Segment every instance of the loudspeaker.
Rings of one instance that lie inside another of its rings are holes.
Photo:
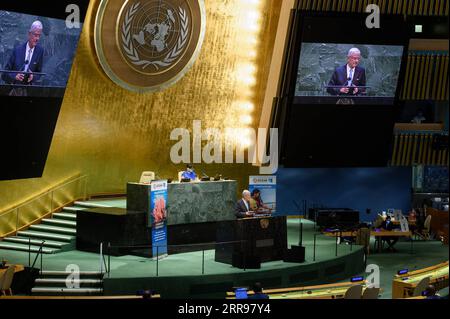
[[[284,258],[284,262],[299,263],[303,263],[305,260],[305,247],[301,246],[293,246],[295,245],[291,246],[291,249],[287,249]]]
[[[248,269],[260,269],[261,267],[261,262],[260,257],[256,256],[244,256],[244,254],[238,253],[233,253],[232,260],[232,265],[233,267],[243,269],[243,268]]]

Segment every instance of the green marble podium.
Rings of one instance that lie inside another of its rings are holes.
[[[237,185],[237,181],[218,181],[216,182],[172,183],[168,184],[168,196],[167,211],[168,225],[175,225],[201,223],[235,220],[234,210],[236,201]],[[145,185],[133,183],[128,183],[127,188],[127,209],[135,211],[147,211],[149,206],[149,185]]]
[[[234,211],[236,201],[237,187],[237,181],[213,181],[209,182],[173,183],[168,184],[168,195],[167,212],[168,234],[169,253],[185,252],[206,249],[211,249],[210,245],[200,245],[198,244],[213,243],[216,241],[216,235],[217,225],[222,222],[233,221],[236,219]],[[135,211],[148,212],[149,202],[150,185],[146,185],[134,183],[127,183],[127,209],[131,211]]]

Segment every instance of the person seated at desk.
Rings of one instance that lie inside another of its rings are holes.
[[[425,290],[423,293],[423,294],[426,298],[427,299],[442,299],[442,297],[438,295],[437,294],[436,289],[433,285],[429,285]]]
[[[188,179],[192,181],[194,181],[198,180],[197,176],[193,168],[193,165],[191,164],[187,164],[186,169],[182,174],[181,177],[183,179]]]
[[[398,237],[386,237],[382,239],[388,244],[388,250],[394,252],[398,251],[393,247],[397,242],[398,240]],[[385,220],[382,222],[381,227],[383,229],[389,231],[393,231],[394,229],[395,228],[390,216],[387,216]]]
[[[264,204],[264,203],[261,197],[261,191],[258,189],[254,189],[251,194],[252,199],[255,201],[256,205],[256,211],[262,211],[266,212],[271,213],[271,208]]]
[[[268,295],[263,293],[263,291],[261,283],[258,282],[254,284],[253,289],[254,294],[249,296],[248,299],[254,299],[252,300],[259,299],[269,299],[269,297]]]
[[[237,218],[244,218],[253,217],[255,212],[251,211],[251,203],[250,205],[251,199],[251,195],[250,191],[246,190],[244,190],[242,194],[242,199],[241,199],[236,203],[235,210],[235,214]]]

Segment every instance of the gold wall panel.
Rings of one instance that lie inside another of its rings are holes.
[[[245,20],[243,6],[249,4],[244,0],[206,0],[207,20],[206,34],[201,54],[189,73],[173,87],[160,93],[148,94],[131,93],[117,86],[102,73],[95,56],[92,40],[94,21],[98,1],[91,1],[49,154],[43,177],[38,179],[0,182],[0,212],[21,203],[27,198],[40,193],[67,178],[78,174],[89,176],[88,194],[124,192],[127,181],[137,181],[144,170],[153,170],[162,178],[176,178],[183,165],[172,164],[168,156],[174,142],[169,139],[170,132],[177,127],[192,129],[192,120],[201,120],[204,128],[209,127],[214,128],[239,127],[240,110],[233,108],[234,103],[245,93],[255,106],[252,114],[253,122],[250,127],[256,128],[261,112],[281,5],[281,1],[261,0],[257,12],[260,18],[258,23],[259,31],[254,47],[255,83],[244,93],[239,82],[237,68],[240,63],[250,61],[241,48],[249,43],[242,31],[242,24]],[[197,165],[197,172],[203,170],[212,176],[218,173],[238,180],[242,189],[248,185],[248,175],[258,173],[258,169],[248,164],[225,164]]]

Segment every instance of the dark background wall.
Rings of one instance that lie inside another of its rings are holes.
[[[277,174],[277,211],[281,214],[298,214],[299,210],[293,202],[294,199],[301,207],[301,201],[306,199],[309,206],[318,205],[336,208],[350,208],[360,211],[360,220],[365,221],[372,221],[378,212],[391,208],[400,209],[405,213],[410,210],[411,196],[412,170],[408,168],[336,168],[292,169],[280,168]],[[366,214],[366,208],[371,208],[371,215]]]

